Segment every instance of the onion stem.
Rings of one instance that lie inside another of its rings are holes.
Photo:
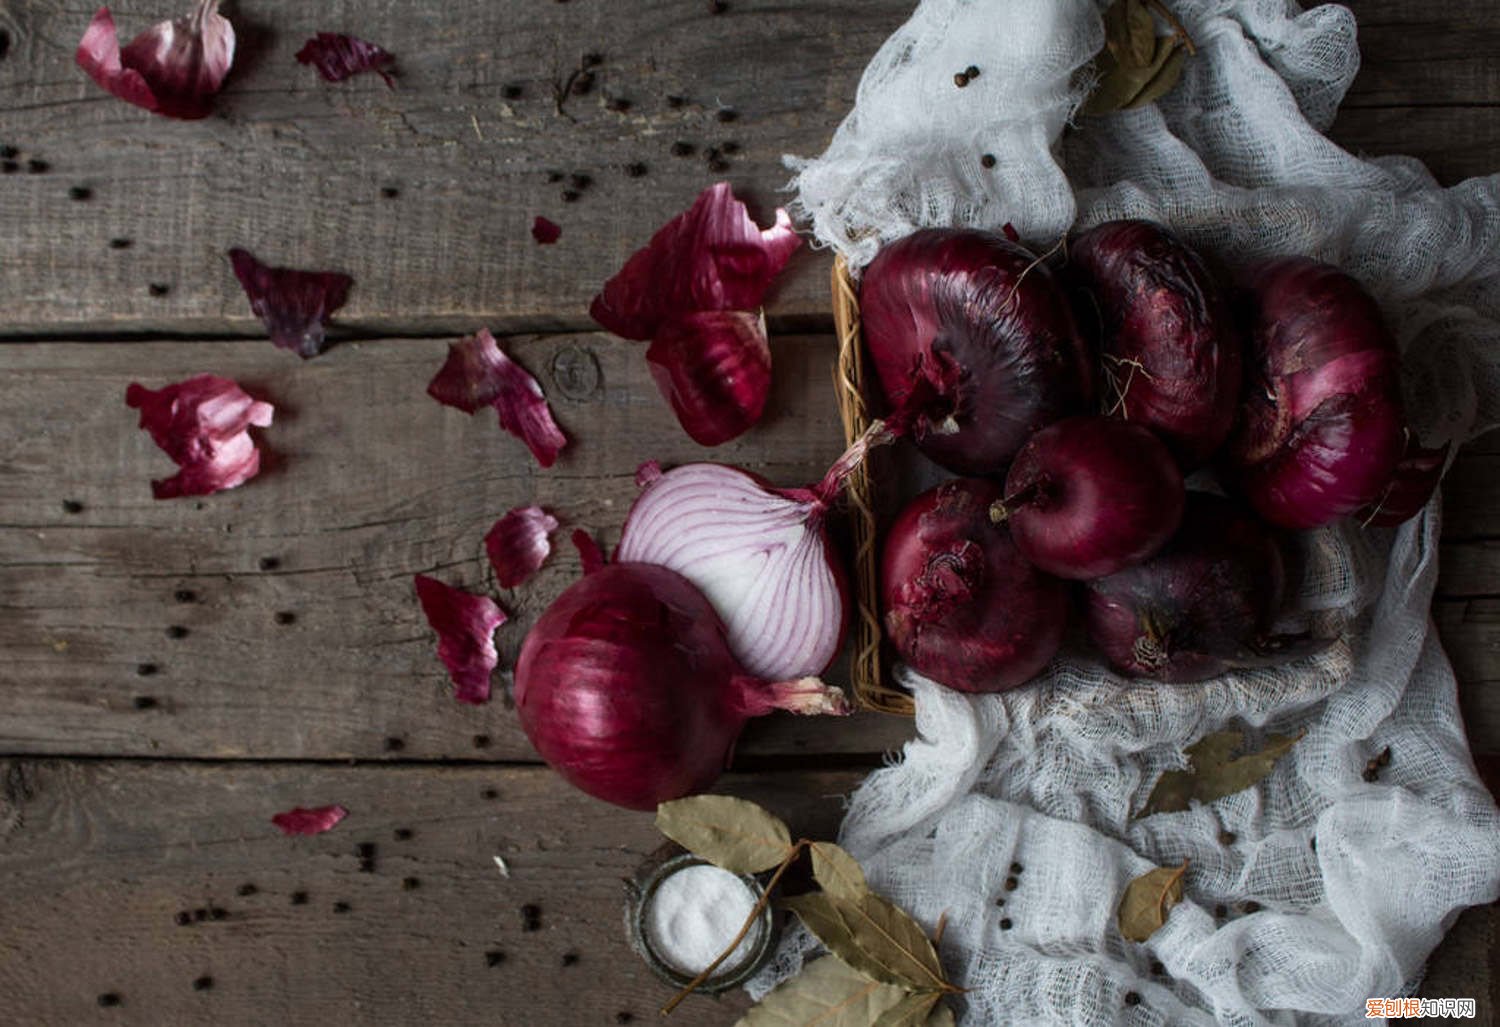
[[[1048,481],[1044,475],[1016,492],[992,503],[989,509],[989,516],[992,524],[1003,524],[1014,512],[1030,504],[1043,495],[1048,485]]]

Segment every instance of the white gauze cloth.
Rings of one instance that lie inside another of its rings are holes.
[[[873,773],[852,798],[840,840],[863,862],[874,885],[931,927],[947,916],[940,952],[953,980],[970,991],[956,1001],[964,1024],[1364,1024],[1366,998],[1418,994],[1425,960],[1462,909],[1500,895],[1500,814],[1474,771],[1458,709],[1454,675],[1430,621],[1441,523],[1438,500],[1400,529],[1363,531],[1347,523],[1300,537],[1308,567],[1287,626],[1343,627],[1341,642],[1312,659],[1182,687],[1123,680],[1082,653],[1060,657],[1029,687],[998,696],[963,696],[901,671],[916,697],[918,734],[898,764]],[[800,208],[820,239],[863,267],[882,244],[923,226],[1015,224],[1024,238],[1047,243],[1070,228],[1131,215],[1157,219],[1233,265],[1278,254],[1307,254],[1347,268],[1378,297],[1402,348],[1408,411],[1424,443],[1463,442],[1500,421],[1500,175],[1444,189],[1414,159],[1357,159],[1322,136],[1359,65],[1353,15],[1334,5],[1303,12],[1287,0],[1168,0],[1198,45],[1179,86],[1153,107],[1101,117],[1076,117],[1090,58],[1102,45],[1101,7],[1091,0],[925,0],[868,66],[852,111],[821,158],[791,159]],[[1183,766],[1182,748],[1224,726],[1306,734],[1260,786],[1189,811],[1132,819],[1162,771]],[[1148,868],[1191,860],[1184,901],[1145,944],[1122,940],[1115,911],[1127,882]],[[797,930],[750,989],[756,997],[797,970],[815,944]],[[1367,761],[1389,745],[1392,758],[1374,783],[1361,779]],[[982,73],[960,90],[952,76],[972,64]]]

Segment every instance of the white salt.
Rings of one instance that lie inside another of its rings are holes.
[[[684,974],[695,975],[709,965],[735,937],[757,901],[757,895],[736,875],[713,865],[697,864],[672,873],[662,880],[652,895],[643,921],[651,949],[669,966]],[[715,976],[727,974],[741,966],[750,955],[764,927],[757,922],[716,971]]]

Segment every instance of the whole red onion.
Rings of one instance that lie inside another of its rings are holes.
[[[1405,430],[1399,387],[1399,355],[1374,301],[1353,278],[1328,265],[1295,256],[1264,263],[1251,274],[1247,300],[1252,333],[1240,419],[1226,450],[1229,470],[1260,516],[1284,528],[1314,528],[1377,501],[1390,481],[1403,450]]]
[[[1271,636],[1271,627],[1283,599],[1284,567],[1280,549],[1266,527],[1239,504],[1209,493],[1189,492],[1180,530],[1156,556],[1143,563],[1085,585],[1088,636],[1116,668],[1129,675],[1170,682],[1193,682],[1216,676],[1233,667],[1251,665],[1299,651],[1288,639]]]
[[[1037,432],[1018,453],[1006,477],[1004,499],[992,507],[993,518],[1009,521],[1016,546],[1024,557],[1043,571],[1060,577],[1083,580],[1110,574],[1150,557],[1170,538],[1181,520],[1185,492],[1182,477],[1169,451],[1151,431],[1138,424],[1104,416],[1067,418]]]
[[[544,613],[525,638],[515,673],[515,697],[521,726],[541,756],[573,785],[598,798],[633,809],[653,809],[658,803],[709,788],[725,767],[745,721],[779,709],[802,713],[847,713],[842,693],[813,678],[774,683],[746,674],[728,650],[723,623],[698,589],[674,571],[646,564],[616,563],[595,570],[567,589]]]
[[[863,336],[884,396],[893,409],[904,409],[912,392],[921,393],[922,407],[913,425],[914,440],[929,457],[960,475],[1000,472],[1033,432],[1059,418],[1089,409],[1094,395],[1092,370],[1066,298],[1048,269],[1026,249],[995,234],[969,230],[920,230],[884,248],[864,272],[860,293]]]
[[[967,692],[996,692],[1020,686],[1044,668],[1058,649],[1066,623],[1067,585],[1036,570],[1021,557],[1006,527],[991,522],[989,508],[1003,496],[999,484],[985,479],[956,479],[921,494],[904,508],[888,532],[882,556],[881,592],[885,627],[898,653],[915,670],[951,688]]]
[[[1110,414],[1149,427],[1161,437],[1185,471],[1200,465],[1221,446],[1231,428],[1241,384],[1241,342],[1230,323],[1227,306],[1215,280],[1199,255],[1163,226],[1144,220],[1122,220],[1103,223],[1077,237],[1069,247],[1068,276],[1081,292],[1081,325],[1097,329],[1106,406]]]

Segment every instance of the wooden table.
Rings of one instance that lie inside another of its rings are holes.
[[[668,993],[625,947],[619,882],[660,840],[649,818],[586,800],[538,764],[506,703],[456,705],[411,590],[418,571],[479,590],[494,588],[479,540],[500,512],[534,501],[614,542],[640,460],[700,458],[657,396],[638,347],[593,331],[585,309],[594,290],[651,231],[711,181],[726,177],[763,217],[782,201],[782,153],[817,153],[850,105],[860,70],[910,2],[729,2],[722,14],[699,0],[323,4],[270,0],[233,5],[241,54],[213,119],[170,123],[104,96],[71,61],[93,4],[0,0],[0,144],[18,148],[18,169],[0,178],[0,819],[0,1021],[19,1024],[354,1023],[607,1024],[649,1020]],[[1500,13],[1489,0],[1358,2],[1366,64],[1333,131],[1351,149],[1419,155],[1447,182],[1500,168]],[[1500,749],[1500,444],[1480,442],[1462,454],[1446,485],[1447,528],[1436,616],[1459,674],[1474,751],[1490,769]],[[205,370],[232,376],[278,404],[268,469],[248,487],[199,500],[152,501],[147,482],[170,468],[122,403],[127,381],[156,386]],[[778,382],[765,425],[714,454],[786,483],[809,481],[837,451],[826,254],[802,252],[770,310]],[[842,795],[908,734],[906,722],[866,715],[848,723],[770,719],[748,731],[725,787],[769,802],[802,832],[833,832]],[[423,394],[449,340],[487,324],[539,376],[575,445],[546,473],[487,416],[467,418]],[[348,270],[357,283],[330,352],[306,364],[265,342],[223,255],[243,245],[273,264]],[[1434,961],[1424,995],[1470,995],[1495,1009],[1494,909],[1466,913]],[[370,76],[328,86],[291,56],[317,30],[347,30],[384,43],[401,58],[397,90]],[[531,620],[578,573],[575,555],[561,550],[532,586],[500,596],[514,615],[497,639],[508,667]],[[283,839],[267,818],[292,805],[339,803],[352,810],[346,823],[317,839]],[[677,1019],[690,1024],[731,1023],[744,1001],[695,999]],[[126,37],[178,4],[125,0],[115,10]],[[554,89],[594,53],[593,88],[559,101]],[[542,248],[528,234],[537,213],[562,225],[561,242]],[[523,931],[524,904],[540,907],[541,930]]]

